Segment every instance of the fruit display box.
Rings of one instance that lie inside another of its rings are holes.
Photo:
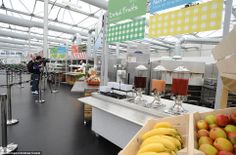
[[[190,129],[189,142],[188,146],[189,154],[192,155],[204,155],[206,154],[199,150],[198,149],[198,145],[197,130],[198,132],[197,126],[197,122],[200,120],[204,120],[206,116],[213,115],[215,116],[219,114],[228,115],[228,116],[234,111],[235,113],[236,109],[236,108],[228,108],[226,109],[216,110],[211,112],[199,113],[190,114],[190,121],[189,126],[190,124],[189,131]],[[194,132],[191,132],[192,131]]]
[[[144,134],[152,129],[157,124],[155,123],[165,122],[169,122],[174,128],[178,130],[183,139],[183,146],[184,148],[178,151],[177,154],[178,155],[189,155],[187,147],[188,146],[188,142],[189,136],[188,138],[189,132],[189,115],[184,115],[180,116],[172,117],[157,119],[152,119],[147,122],[132,139],[127,145],[118,155],[136,155],[139,149],[142,142],[141,138]]]

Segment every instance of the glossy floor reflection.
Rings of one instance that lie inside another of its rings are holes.
[[[121,149],[100,137],[96,138],[94,133],[91,131],[90,126],[83,126],[82,107],[78,102],[77,99],[81,94],[72,94],[70,91],[71,87],[66,85],[62,85],[59,93],[53,94],[50,93],[49,88],[44,94],[44,99],[47,101],[43,104],[37,104],[34,102],[34,98],[31,93],[28,83],[22,90],[18,86],[13,87],[12,97],[13,117],[19,119],[20,123],[14,126],[8,127],[9,137],[9,142],[16,142],[19,146],[18,151],[42,151],[42,155],[116,155]],[[5,89],[1,88],[1,92],[5,92]]]

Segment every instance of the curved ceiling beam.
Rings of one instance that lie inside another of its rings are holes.
[[[35,15],[36,14],[31,14],[17,10],[16,10],[9,8],[4,8],[0,7],[0,9],[15,13],[23,15],[32,17],[43,20],[43,17]],[[52,19],[49,19],[50,22],[53,22],[66,25],[68,26],[77,27],[82,29],[89,30],[89,28],[77,25],[74,25],[60,21],[56,21]]]
[[[5,31],[0,29],[0,36],[8,37],[13,38],[24,40],[29,40],[29,35],[27,34],[20,33],[9,31]],[[69,43],[72,41],[68,40],[56,39],[48,38],[49,41],[62,44],[65,43]],[[42,36],[34,35],[33,36],[32,33],[30,38],[32,39],[36,38],[34,39],[41,40],[42,42],[43,38]]]
[[[0,43],[7,43],[17,45],[25,45],[29,46],[29,40],[14,40],[16,39],[12,40],[14,39],[4,38],[0,37]],[[32,42],[31,40],[30,46],[38,46],[42,47],[43,45],[43,43],[39,42]],[[49,43],[49,45],[52,45],[57,46],[61,44],[57,43]]]
[[[13,48],[20,48],[25,49],[23,48],[28,48],[28,46],[20,45],[16,45],[5,43],[0,43],[0,47],[4,47]],[[39,46],[31,46],[31,49],[35,49],[40,48]]]
[[[24,27],[32,27],[43,28],[43,22],[30,21],[30,20],[23,19],[11,16],[0,14],[0,22],[16,25]],[[81,35],[82,39],[83,39],[88,36],[88,33],[84,32],[80,32],[76,30],[72,29],[63,28],[58,26],[52,25],[49,24],[48,27],[49,30],[65,33],[75,35],[73,34],[79,33]]]

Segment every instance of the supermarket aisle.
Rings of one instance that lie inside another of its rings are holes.
[[[101,137],[97,139],[90,129],[90,127],[86,127],[83,125],[82,114],[82,106],[78,103],[76,99],[80,95],[76,94],[71,94],[69,86],[61,86],[60,92],[57,94],[52,94],[47,92],[45,97],[46,101],[43,105],[39,104],[35,104],[28,85],[23,89],[16,87],[13,90],[12,95],[13,113],[16,118],[20,120],[20,124],[8,128],[9,134],[9,140],[10,142],[14,141],[15,143],[19,144],[19,151],[42,151],[42,155],[115,155],[119,152],[119,148],[115,146]],[[5,90],[1,90],[2,93]]]

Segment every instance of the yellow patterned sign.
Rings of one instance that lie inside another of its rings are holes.
[[[198,5],[187,8],[182,9],[162,14],[156,15],[150,17],[149,32],[149,37],[151,38],[155,38],[163,36],[174,35],[190,33],[196,32],[200,32],[212,30],[216,30],[221,28],[222,18],[223,4],[223,0],[212,0],[212,1]]]

